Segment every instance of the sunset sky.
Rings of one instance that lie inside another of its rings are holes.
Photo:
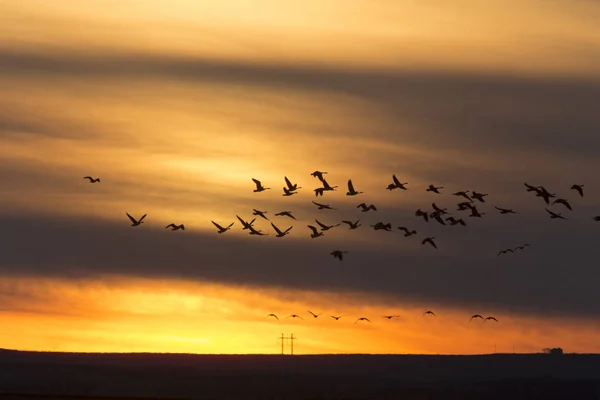
[[[0,0],[0,347],[31,350],[125,352],[279,353],[279,335],[295,333],[295,353],[445,353],[538,352],[547,347],[561,347],[567,352],[600,352],[600,223],[592,220],[600,211],[600,3],[582,0],[378,0],[281,1],[129,0]],[[294,226],[289,236],[276,239],[269,222],[258,218],[255,225],[270,236],[248,236],[234,216],[252,219],[252,208],[265,210],[279,228]],[[573,212],[558,204],[550,207],[569,219],[550,220],[543,200],[525,191],[524,182],[542,186],[571,202]],[[427,223],[413,214],[419,208],[430,211],[432,201],[466,220],[466,227]],[[485,217],[478,220],[456,210],[459,189],[489,193],[478,207]],[[316,220],[327,223],[361,219],[363,226],[352,231],[341,225],[312,240],[307,226]],[[316,199],[313,190],[321,183],[309,173],[327,170],[326,179],[339,189]],[[302,187],[295,196],[283,197],[284,175]],[[530,248],[497,258],[498,250],[530,242]],[[410,190],[386,191],[394,173]],[[125,213],[148,216],[142,226],[132,227]],[[395,232],[375,231],[367,225],[391,221]],[[499,323],[468,320],[473,313],[497,317]],[[219,236],[210,220],[226,225],[235,221],[231,230]],[[373,203],[379,210],[363,214],[355,206],[362,202]],[[253,176],[273,189],[254,194]],[[345,196],[349,177],[362,195]],[[419,234],[406,239],[396,226],[414,228]],[[424,191],[429,184],[444,186],[441,196]],[[438,250],[420,243],[426,236],[435,236]],[[512,208],[520,214],[500,215],[492,206]],[[337,249],[349,251],[342,262],[328,254]],[[185,224],[185,232],[164,229],[170,222]],[[280,211],[292,211],[298,220],[272,215]],[[312,200],[338,208],[318,211]],[[584,198],[569,188],[584,183]],[[101,177],[101,183],[89,184],[83,176]],[[385,314],[402,315],[396,320],[383,320]],[[372,323],[353,323],[364,315]],[[324,312],[316,320],[307,311]],[[284,317],[299,313],[305,321]],[[422,316],[429,309],[438,316]]]

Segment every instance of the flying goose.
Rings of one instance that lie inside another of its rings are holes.
[[[312,230],[311,237],[313,239],[324,235],[324,233],[323,231],[319,232],[316,227],[315,227],[311,225],[307,225],[308,228]]]
[[[551,199],[549,198],[554,198],[557,196],[554,194],[552,194],[547,191],[543,186],[540,186],[536,192],[536,196],[538,197],[542,197],[544,200],[546,204],[550,204],[549,200]]]
[[[408,237],[412,235],[417,234],[417,232],[416,230],[412,230],[412,231],[405,227],[398,227],[399,230],[403,230],[405,232],[404,236],[407,237]]]
[[[393,318],[398,318],[401,316],[399,315],[386,315],[381,317],[389,320],[391,320]]]
[[[468,200],[470,202],[472,202],[471,198],[468,195],[469,191],[459,191],[455,193],[452,194],[455,196],[461,196]]]
[[[260,235],[258,236],[270,235],[267,233],[262,233],[262,231],[260,230],[256,230],[253,226],[249,226],[249,234],[252,235]]]
[[[434,219],[439,223],[442,225],[446,225],[444,221],[442,220],[441,215],[439,212],[436,211],[432,213],[431,212],[430,217]]]
[[[513,251],[522,250],[526,249],[524,248],[530,246],[529,244],[522,244],[524,245],[516,246],[513,250]]]
[[[377,211],[377,209],[375,205],[373,204],[371,204],[367,206],[366,203],[361,203],[355,208],[361,208],[362,213],[363,212],[367,212],[370,210]]]
[[[321,181],[324,181],[323,174],[327,174],[327,172],[318,171],[318,170],[311,173],[312,176],[317,178]]]
[[[138,220],[137,220],[128,213],[125,214],[129,217],[130,221],[131,219],[132,225],[130,226],[137,226],[143,223],[143,221],[147,214],[145,214]]]
[[[357,195],[363,193],[362,191],[357,191],[355,190],[351,179],[349,179],[348,182],[348,192],[345,194],[348,196],[352,196]]]
[[[423,238],[422,243],[423,245],[427,243],[431,244],[436,250],[437,248],[437,247],[434,241],[435,239],[435,237],[428,237],[424,239]]]
[[[480,193],[473,191],[471,195],[471,198],[475,199],[481,202],[485,202],[484,197],[487,196],[488,196],[488,194]]]
[[[298,318],[304,320],[303,318],[296,314],[292,314],[287,317],[288,318]]]
[[[256,190],[255,188],[254,192],[262,192],[262,191],[270,189],[271,188],[263,187],[262,183],[258,180],[254,178],[252,178],[252,179],[256,185]]]
[[[471,210],[476,206],[474,206],[469,202],[462,202],[458,204],[458,207],[457,211],[460,211]]]
[[[298,184],[292,184],[290,180],[286,177],[284,177],[287,187],[287,189],[291,192],[293,192],[301,188],[302,187],[298,187]]]
[[[428,223],[428,213],[423,211],[420,209],[418,209],[415,213],[416,216],[419,217],[423,217],[426,223],[427,221]]]
[[[336,321],[338,320],[343,316],[337,316],[331,315],[330,317],[336,320]]]
[[[546,208],[546,211],[550,214],[550,218],[553,219],[567,219],[560,214],[562,213],[555,213],[551,211]]]
[[[427,311],[423,313],[423,316],[428,315],[433,315],[434,317],[436,316],[434,312],[432,311]]]
[[[174,231],[181,229],[181,230],[185,230],[185,228],[184,224],[177,225],[173,223],[171,223],[165,227],[165,229],[172,228],[171,230]]]
[[[514,250],[509,248],[510,249],[506,249],[498,252],[497,256],[499,256],[503,254],[507,254],[508,252],[513,253],[514,253]]]
[[[315,222],[320,226],[321,230],[322,231],[326,231],[335,227],[339,226],[342,223],[339,223],[335,225],[327,225],[322,223],[315,219]]]
[[[284,194],[282,196],[288,197],[298,193],[296,191],[292,191],[285,187],[283,187]]]
[[[361,317],[359,318],[354,322],[355,324],[360,321],[364,321],[371,322],[368,318],[364,317]]]
[[[335,189],[339,186],[330,186],[327,180],[323,179],[322,182],[323,186],[323,190],[328,191],[335,191]]]
[[[438,207],[435,203],[432,203],[432,207],[437,213],[441,215],[442,214],[447,214],[447,208],[442,208]]]
[[[314,317],[312,318],[317,318],[323,313],[316,314],[309,310],[307,311]]]
[[[278,320],[279,320],[278,316],[272,313],[270,314],[269,315],[268,313],[267,318],[269,317],[273,317],[277,319]]]
[[[378,222],[374,225],[369,225],[375,229],[373,230],[381,230],[390,231],[392,230],[392,226],[391,223],[387,223],[387,224],[382,222]]]
[[[404,185],[408,184],[407,182],[401,183],[397,178],[395,174],[392,176],[393,182],[387,186],[387,189],[391,191],[398,188],[398,189],[407,190],[408,190]]]
[[[456,225],[460,224],[461,225],[466,226],[466,224],[464,220],[462,218],[456,219],[452,216],[445,219],[450,222],[450,225]]]
[[[471,320],[475,318],[479,318],[483,320],[484,320],[484,317],[480,316],[482,315],[476,314],[472,316],[471,317],[469,321],[470,323],[471,321]]]
[[[233,222],[229,225],[226,227],[224,227],[220,225],[213,221],[211,221],[213,224],[214,225],[217,227],[218,231],[217,233],[221,234],[225,232],[231,228],[234,224],[234,222]]]
[[[584,185],[579,185],[575,184],[571,186],[572,191],[573,190],[576,190],[580,195],[582,197],[584,196],[583,189]]]
[[[276,213],[275,216],[287,216],[291,218],[296,220],[296,218],[292,215],[291,211],[284,211],[282,212]]]
[[[507,209],[495,206],[494,208],[501,212],[499,213],[502,214],[509,214],[513,213],[516,214],[516,212],[515,211],[511,209]]]
[[[529,184],[525,182],[524,185],[526,186],[527,190],[527,192],[538,192],[539,188],[535,186],[529,185]]]
[[[356,229],[362,225],[360,224],[359,223],[360,219],[355,222],[345,220],[341,222],[349,225],[349,229]]]
[[[325,188],[321,187],[319,188],[314,189],[315,195],[316,196],[314,197],[323,196],[323,194],[325,190]]]
[[[82,178],[84,179],[88,179],[89,181],[89,183],[96,183],[96,182],[100,183],[100,178],[93,178],[90,176],[86,176]]]
[[[343,261],[343,254],[348,253],[348,251],[335,250],[329,254],[333,256],[333,257],[338,259],[341,261]]]
[[[486,317],[484,321],[484,322],[488,320],[492,320],[496,322],[498,322],[498,321],[495,317],[491,316],[487,317]]]
[[[434,185],[430,184],[426,191],[431,192],[438,194],[440,194],[439,189],[441,189],[444,187],[435,187]]]
[[[471,210],[471,215],[470,213],[469,217],[474,217],[481,218],[487,213],[480,213],[475,206]]]
[[[246,230],[251,228],[256,219],[254,218],[252,221],[248,222],[244,220],[240,217],[237,214],[236,216],[240,222],[243,226],[243,230]]]
[[[294,226],[291,226],[284,231],[282,231],[276,226],[271,222],[272,227],[273,227],[276,232],[276,237],[278,238],[286,236],[290,231],[293,227]]]
[[[563,204],[567,209],[572,210],[572,208],[569,202],[565,199],[560,198],[553,201],[553,204],[558,204],[556,203]]]
[[[269,220],[269,218],[264,215],[268,212],[266,211],[262,211],[255,209],[253,209],[253,215],[259,216],[267,220]]]
[[[318,210],[328,209],[331,210],[336,210],[336,209],[331,207],[330,205],[326,204],[321,204],[314,201],[311,202],[316,205],[318,208]]]

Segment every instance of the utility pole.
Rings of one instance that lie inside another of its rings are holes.
[[[294,342],[295,338],[294,337],[294,333],[292,333],[289,339],[290,339],[291,345],[291,355],[295,354],[294,353]]]
[[[290,344],[291,350],[290,356],[294,354],[294,340],[298,339],[294,336],[293,332],[289,337],[285,337],[283,332],[279,338],[279,339],[281,342],[281,355],[284,355],[284,346],[285,340],[290,340]]]
[[[280,338],[281,344],[281,355],[284,355],[284,342],[285,338],[283,333],[282,333]]]

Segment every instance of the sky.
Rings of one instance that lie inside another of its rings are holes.
[[[0,347],[28,350],[103,352],[280,353],[280,334],[295,334],[295,354],[366,353],[475,354],[498,352],[538,352],[549,346],[580,353],[600,352],[600,302],[596,214],[600,216],[600,115],[596,107],[600,102],[600,4],[582,0],[443,1],[439,0],[224,1],[92,0],[83,2],[0,1],[0,333]],[[235,216],[251,219],[254,208],[262,210],[280,228],[294,227],[288,236],[276,239],[269,222],[258,217],[255,225],[269,236],[249,236]],[[467,226],[444,226],[415,217],[416,209],[432,210],[432,202],[465,219]],[[487,193],[478,219],[455,210],[460,198],[451,193],[465,190]],[[524,182],[544,187],[572,204],[572,212],[559,204],[549,206],[525,188]],[[360,219],[363,226],[353,231],[342,224],[311,240],[309,227],[316,219],[327,224]],[[322,184],[309,174],[326,170],[326,180],[339,188],[317,198],[313,190]],[[301,187],[294,196],[283,197],[284,175]],[[409,190],[385,190],[394,173]],[[393,224],[394,232],[376,231],[368,226],[380,221]],[[532,245],[514,254],[498,256],[498,251],[527,243]],[[147,216],[143,224],[132,228],[126,213]],[[346,197],[348,178],[362,194]],[[362,201],[378,208],[365,214],[355,207]],[[252,178],[272,189],[255,194]],[[468,319],[474,314],[496,317],[499,322]],[[210,221],[233,227],[220,235]],[[494,206],[514,209],[518,214],[500,215]],[[569,188],[574,184],[584,184],[584,198]],[[329,255],[334,250],[347,251],[342,262]],[[171,222],[185,225],[185,231],[164,229]],[[431,184],[444,187],[439,195],[424,190]],[[331,205],[337,210],[318,210],[312,201]],[[406,239],[398,225],[418,231]],[[438,250],[420,242],[434,236]],[[550,219],[546,207],[568,219]],[[297,220],[273,214],[291,210]],[[101,177],[101,183],[90,184],[83,176]],[[383,315],[400,315],[388,322]],[[307,310],[323,314],[314,319]]]

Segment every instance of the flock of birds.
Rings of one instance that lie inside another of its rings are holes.
[[[486,202],[487,193],[466,190],[452,193],[452,195],[460,198],[456,211],[466,213],[471,218],[482,218],[486,213],[479,210],[478,205]],[[467,226],[466,221],[461,217],[452,215],[448,209],[440,207],[434,201],[431,205],[432,210],[417,209],[414,214],[417,218],[421,218],[426,222],[435,221],[441,225],[460,226]],[[250,235],[264,236],[269,235],[254,226],[257,217],[269,221],[277,238],[281,238],[289,234],[293,226],[283,229],[274,224],[267,216],[267,211],[253,209],[254,219],[248,221],[236,214],[243,230],[247,230]],[[557,198],[555,193],[550,193],[544,186],[536,186],[524,183],[525,189],[543,200],[547,206],[560,205],[570,211],[573,209],[570,202],[564,198]],[[307,225],[312,239],[324,236],[326,232],[344,223],[351,231],[362,226],[359,219],[355,221],[344,220],[336,224],[325,224],[315,219],[316,225]],[[327,172],[316,170],[311,175],[320,181],[321,186],[314,189],[315,197],[323,197],[325,192],[336,191],[339,186],[331,186],[324,176]],[[284,177],[285,183],[282,196],[287,197],[295,195],[301,187],[291,182],[288,177]],[[392,191],[397,189],[407,191],[408,182],[400,182],[396,175],[392,175],[392,181],[385,189]],[[531,245],[527,243],[518,246],[498,251],[497,256],[524,250]],[[391,223],[378,222],[369,226],[375,230],[394,231]],[[224,225],[211,221],[216,228],[219,235],[231,230],[235,222]],[[377,211],[377,206],[363,202],[356,206],[362,213]],[[356,196],[364,193],[355,189],[351,178],[347,182],[347,189],[346,196]],[[258,193],[272,189],[264,186],[260,180],[251,178],[255,185],[253,192]],[[133,227],[140,226],[148,214],[142,215],[139,219],[134,217],[130,214],[126,213]],[[429,245],[434,249],[438,248],[435,237],[429,236],[421,240],[421,245]],[[442,194],[443,186],[437,186],[430,184],[424,191],[437,195]],[[551,219],[567,219],[562,213],[551,210],[547,207],[545,209]],[[404,226],[398,226],[397,229],[403,232],[405,237],[416,235],[417,231]],[[343,260],[348,251],[336,249],[329,254],[339,260]],[[494,316],[484,317],[479,314],[471,315],[470,322],[474,319],[499,322]],[[569,188],[578,193],[579,197],[584,197],[584,185],[574,184]],[[332,205],[311,201],[320,210],[336,210]],[[502,215],[519,213],[513,209],[493,206]],[[184,224],[169,223],[164,229],[179,230],[185,230]],[[286,217],[297,220],[291,211],[281,211],[273,215],[280,217]],[[372,322],[368,317],[360,317],[353,323],[364,322]],[[90,183],[100,183],[100,178],[86,177]],[[398,315],[387,315],[382,317],[388,320],[401,317]],[[303,319],[299,314],[291,314],[287,318]],[[423,316],[430,315],[436,317],[432,310],[424,311]],[[318,318],[322,313],[316,314],[308,311],[313,318]],[[276,314],[270,314],[266,316],[280,320]],[[330,315],[335,321],[339,320],[342,316]],[[595,222],[600,222],[600,215],[592,218]]]

